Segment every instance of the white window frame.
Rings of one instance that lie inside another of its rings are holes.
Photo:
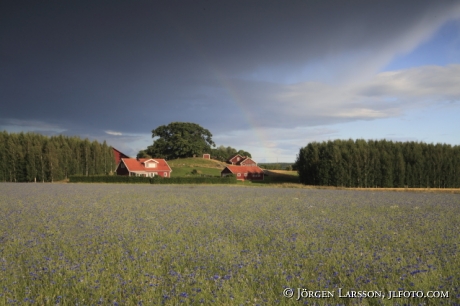
[[[156,168],[157,166],[157,164],[153,162],[149,162],[147,163],[146,164],[146,168]]]

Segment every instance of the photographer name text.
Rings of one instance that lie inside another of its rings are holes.
[[[325,290],[311,290],[304,288],[298,288],[294,289],[290,288],[285,288],[283,291],[283,296],[287,298],[294,298],[297,300],[309,298],[333,298],[336,296],[340,298],[372,298],[383,299],[414,298],[449,298],[449,292],[447,291],[409,291],[398,290],[392,291],[383,291],[375,290],[371,291],[357,290],[347,290],[342,288],[338,288],[338,292]]]

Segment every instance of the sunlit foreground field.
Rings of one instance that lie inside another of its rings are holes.
[[[0,184],[0,305],[78,305],[210,305],[452,305],[460,301],[460,194],[415,193],[214,186],[172,186],[105,184],[9,184]]]

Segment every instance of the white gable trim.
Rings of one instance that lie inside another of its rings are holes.
[[[147,160],[146,160],[143,162],[144,164],[148,162],[152,161],[158,164],[159,162],[154,159],[149,159]]]
[[[122,162],[128,171],[129,173],[130,171],[130,170],[127,165],[124,161],[122,157],[120,161],[120,162],[115,172],[117,171],[121,164]]]

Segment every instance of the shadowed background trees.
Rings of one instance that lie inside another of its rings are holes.
[[[377,141],[354,140],[338,140],[319,143],[313,142],[301,149],[297,158],[296,163],[301,183],[309,185],[318,185],[352,187],[374,187],[399,188],[403,187],[422,188],[460,188],[460,147],[443,144],[429,144],[418,142],[394,142],[385,140]]]
[[[238,151],[231,147],[220,146],[214,149],[215,145],[212,139],[212,135],[210,131],[195,123],[183,122],[173,122],[167,125],[163,125],[158,127],[152,131],[153,144],[145,150],[141,150],[137,155],[138,158],[164,158],[169,160],[174,159],[191,157],[196,156],[200,157],[206,153],[211,154],[212,158],[222,161],[225,161],[237,154],[244,156],[252,157],[249,152],[242,150]]]
[[[68,137],[63,135],[48,137],[40,134],[28,133],[10,134],[5,131],[0,133],[0,181],[15,182],[51,182],[66,179],[70,175],[92,175],[107,174],[113,171],[115,167],[115,162],[112,149],[105,141],[102,144],[96,141],[91,142],[87,139],[82,140],[78,137]]]
[[[242,155],[240,156],[252,157],[250,153],[246,151],[242,150],[238,150],[238,152],[236,149],[229,146],[227,147],[226,147],[222,145],[214,149],[211,149],[210,153],[213,158],[223,162],[228,160],[237,154]]]

